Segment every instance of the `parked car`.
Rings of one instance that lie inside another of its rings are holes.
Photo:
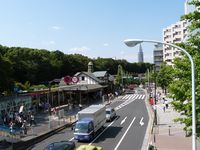
[[[45,150],[75,150],[75,143],[71,141],[62,141],[58,142],[55,142],[48,145],[43,149]]]
[[[90,145],[81,145],[75,150],[103,150],[102,147]]]
[[[115,112],[114,108],[110,107],[107,107],[106,110],[106,121],[110,121],[114,119],[116,116],[116,110]]]

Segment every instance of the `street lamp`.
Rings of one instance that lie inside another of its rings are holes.
[[[144,42],[154,43],[167,45],[178,49],[184,52],[188,57],[191,63],[191,71],[192,87],[192,150],[196,150],[196,109],[195,102],[196,104],[195,99],[195,66],[192,58],[190,54],[184,49],[180,47],[170,43],[167,43],[153,40],[149,40],[133,39],[128,39],[123,42],[128,46],[131,47],[137,46],[136,45],[141,43]]]

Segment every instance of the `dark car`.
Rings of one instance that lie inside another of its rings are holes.
[[[43,149],[45,150],[75,150],[75,143],[71,141],[62,141],[58,142],[55,142],[48,145]]]

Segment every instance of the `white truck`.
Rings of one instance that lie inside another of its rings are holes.
[[[94,137],[99,129],[103,127],[106,121],[106,109],[105,105],[92,105],[84,109],[79,112],[78,113],[78,120],[75,125],[74,130],[74,138],[79,141],[91,141]]]

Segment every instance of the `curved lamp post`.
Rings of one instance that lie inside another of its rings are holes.
[[[143,42],[156,43],[167,45],[178,49],[184,52],[188,57],[191,63],[191,71],[192,87],[192,150],[196,150],[196,109],[195,102],[196,104],[195,99],[195,66],[192,58],[190,54],[184,49],[180,47],[173,44],[162,42],[153,40],[149,40],[133,39],[128,39],[123,42],[129,47],[133,47]]]

